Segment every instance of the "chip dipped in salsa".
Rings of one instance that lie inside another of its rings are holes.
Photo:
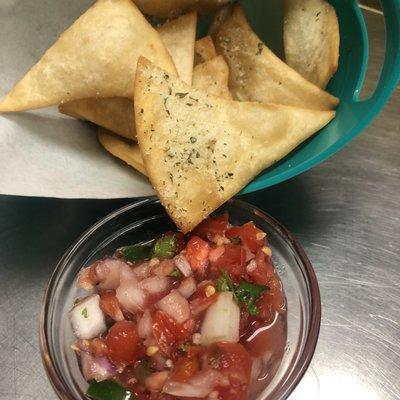
[[[127,246],[117,249],[113,255],[99,260],[80,271],[77,281],[77,287],[90,291],[90,295],[76,301],[70,313],[70,321],[77,340],[72,346],[77,355],[83,376],[89,384],[87,395],[95,400],[148,399],[175,399],[245,400],[250,394],[266,386],[278,368],[286,346],[286,301],[282,285],[271,259],[272,254],[266,234],[250,222],[237,226],[230,225],[228,214],[223,214],[204,221],[186,236],[179,232],[167,232],[149,244]]]

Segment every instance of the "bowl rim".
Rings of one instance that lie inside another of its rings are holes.
[[[264,219],[288,241],[304,266],[306,280],[308,284],[310,293],[310,322],[304,347],[294,368],[285,382],[285,386],[278,394],[281,400],[287,399],[296,387],[307,370],[313,357],[319,336],[321,319],[321,300],[318,282],[314,269],[304,250],[297,239],[278,221],[257,207],[245,201],[235,198],[228,200],[227,204],[235,205]],[[46,285],[42,298],[39,320],[39,340],[42,362],[48,378],[54,390],[61,400],[77,400],[68,393],[63,381],[59,375],[49,349],[47,330],[47,316],[50,299],[50,295],[59,275],[63,272],[66,266],[66,262],[74,252],[90,235],[112,219],[126,212],[144,205],[161,203],[154,195],[142,200],[130,203],[106,215],[83,232],[73,244],[69,246],[55,267]]]

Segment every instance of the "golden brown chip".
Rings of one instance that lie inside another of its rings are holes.
[[[194,64],[197,65],[206,61],[210,60],[215,57],[217,56],[216,50],[213,42],[211,36],[207,36],[200,39],[195,42],[195,49]]]
[[[66,103],[60,105],[58,110],[62,113],[77,118],[82,118],[94,123],[122,136],[126,138],[135,140],[136,137],[133,104],[131,99],[120,97],[114,97],[112,98],[93,98],[76,100]]]
[[[257,101],[267,103],[272,103],[316,109],[334,109],[338,103],[338,99],[309,82],[297,72],[287,65],[271,52],[252,30],[247,21],[239,4],[233,6],[230,13],[224,8],[222,20],[217,18],[218,22],[215,26],[213,37],[217,52],[223,55],[229,66],[230,70],[229,88],[235,99],[243,101]]]
[[[339,45],[340,39],[338,22],[335,10],[329,3],[324,0],[285,0],[284,39],[285,56],[287,64],[298,72],[309,81],[322,88],[325,88],[330,79],[336,71],[338,66],[339,52]]]
[[[197,11],[204,14],[216,9],[228,3],[231,0],[134,0],[134,1],[143,13],[160,18],[174,18],[188,11]]]
[[[328,123],[336,114],[332,111],[321,111],[278,105],[234,101],[217,98],[192,88],[158,68],[142,57],[139,61],[135,83],[135,112],[137,135],[139,144],[149,178],[166,210],[180,229],[184,232],[188,232],[214,210],[238,192],[260,172],[286,155],[302,142]]]
[[[99,0],[91,7],[63,33],[55,43],[8,94],[0,104],[0,112],[24,110],[43,107],[82,98],[99,97],[132,97],[135,72],[139,56],[144,55],[162,68],[172,74],[176,73],[172,60],[159,35],[151,26],[131,0]]]
[[[227,99],[232,99],[232,95],[229,91],[228,85],[229,75],[229,69],[225,61],[222,56],[218,56],[210,60],[202,63],[196,66],[193,73],[193,82],[192,86],[197,89],[202,90],[211,95]]]
[[[97,136],[100,143],[109,153],[123,161],[134,168],[138,171],[145,175],[147,175],[143,162],[139,147],[136,143],[130,143],[125,140],[114,135],[105,129],[100,127],[98,130]]]
[[[190,85],[192,84],[192,79],[194,56],[194,51],[197,21],[197,14],[193,12],[175,19],[168,21],[158,29],[158,31],[175,64],[178,74],[181,80]]]

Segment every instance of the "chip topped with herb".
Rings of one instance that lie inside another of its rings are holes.
[[[190,87],[157,67],[145,58],[141,58],[138,63],[135,87],[135,115],[138,141],[148,175],[167,211],[179,228],[184,232],[191,230],[213,211],[243,188],[248,182],[264,169],[286,155],[298,145],[329,122],[336,114],[332,111],[318,111],[280,105],[240,102],[218,98]]]

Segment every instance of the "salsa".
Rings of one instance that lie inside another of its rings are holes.
[[[245,400],[251,392],[257,391],[271,380],[281,360],[286,342],[286,302],[282,284],[273,265],[266,234],[250,222],[240,226],[231,226],[227,213],[204,221],[188,235],[169,231],[150,244],[127,246],[116,250],[113,256],[104,258],[81,270],[76,285],[91,292],[87,297],[77,300],[70,313],[72,328],[77,339],[73,345],[85,380],[89,382],[88,397],[98,400],[125,400],[137,398],[141,400],[207,399],[212,400]]]

